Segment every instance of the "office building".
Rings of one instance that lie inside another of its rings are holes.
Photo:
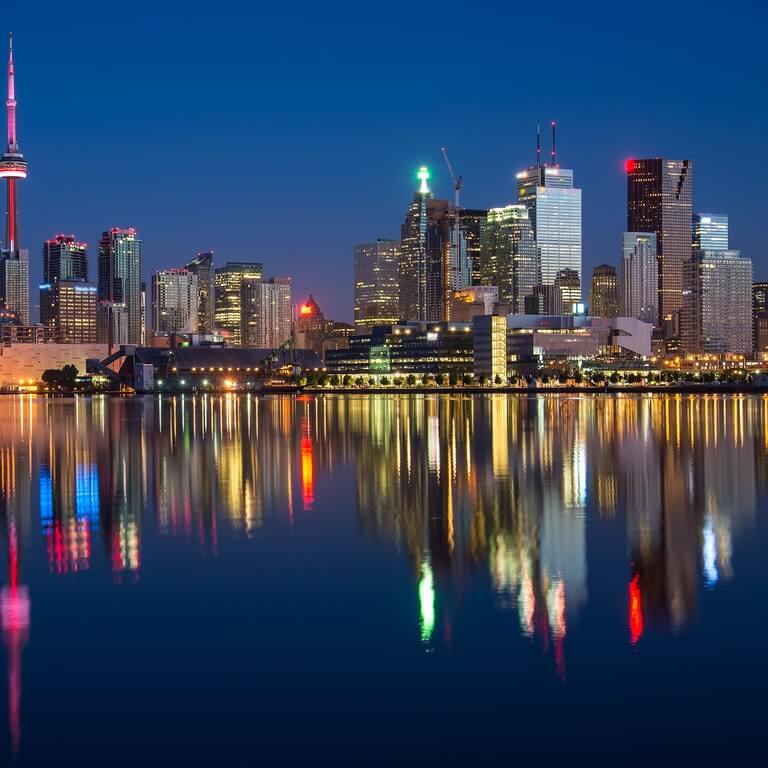
[[[476,286],[481,282],[478,278],[478,271],[480,263],[482,247],[488,212],[486,209],[468,209],[462,208],[459,215],[462,232],[465,243],[466,254],[471,272],[471,283]]]
[[[199,294],[198,275],[186,269],[169,269],[154,273],[152,277],[152,328],[155,335],[168,335],[178,333],[196,333],[198,329],[198,318]]]
[[[499,301],[510,306],[513,312],[523,312],[525,299],[533,290],[534,286],[541,283],[541,267],[528,209],[525,205],[519,204],[498,208],[491,208],[488,212],[481,250],[479,267],[476,271],[479,283],[483,285],[497,286],[499,290]]]
[[[356,245],[354,249],[354,273],[355,285],[354,324],[359,330],[370,328],[376,325],[395,323],[399,318],[400,302],[399,264],[401,251],[400,241],[395,240],[379,239],[374,242]]]
[[[400,319],[438,320],[444,318],[450,289],[450,209],[448,201],[434,199],[428,185],[429,171],[425,166],[419,169],[420,189],[415,192],[401,229],[401,252],[399,276],[400,288]]]
[[[576,270],[566,268],[558,272],[555,277],[554,286],[560,289],[562,297],[563,310],[565,314],[584,314],[584,308],[581,298],[582,293],[580,275]]]
[[[692,247],[701,250],[728,250],[729,244],[728,216],[724,214],[702,213],[695,213],[692,219]]]
[[[265,348],[277,348],[292,338],[292,303],[290,278],[282,278],[274,277],[267,281],[257,278],[244,278],[241,282],[241,302],[242,314],[240,338],[242,346]]]
[[[197,332],[204,334],[211,334],[214,327],[214,269],[213,264],[214,256],[213,252],[201,252],[184,266],[186,270],[197,276],[198,293]]]
[[[43,281],[48,284],[58,280],[65,280],[77,282],[88,282],[88,267],[87,244],[83,242],[78,242],[73,235],[60,234],[45,242],[43,246]]]
[[[100,316],[104,324],[99,327],[99,341],[113,345],[118,343],[141,344],[144,338],[142,319],[142,282],[141,278],[142,262],[141,243],[134,228],[113,228],[104,232],[99,242],[98,261],[98,297],[100,302],[105,302],[115,307],[114,312],[103,310]],[[113,332],[117,326],[110,319],[116,313],[121,315],[125,311],[125,342],[117,342]]]
[[[4,246],[0,252],[0,306],[17,313],[21,325],[29,325],[29,265],[28,250],[20,247],[18,194],[17,183],[27,177],[27,164],[19,147],[16,129],[16,115],[15,82],[12,41],[9,35],[9,53],[7,77],[8,88],[7,95],[7,142],[5,151],[0,157],[0,178],[6,181],[6,222]]]
[[[241,287],[244,280],[256,280],[261,279],[263,272],[262,264],[257,262],[226,262],[225,266],[215,269],[214,273],[215,285],[215,311],[214,318],[216,329],[225,335],[229,344],[236,346],[241,344],[241,325],[242,321],[241,304]]]
[[[753,350],[752,269],[751,259],[741,256],[740,251],[706,251],[695,249],[684,271],[683,303],[680,318],[680,335],[682,350],[686,353],[728,353],[751,354]]]
[[[645,322],[658,323],[659,311],[658,306],[659,294],[658,287],[659,273],[657,253],[657,238],[655,233],[624,232],[622,242],[622,254],[620,288],[620,311],[623,316],[633,317]]]
[[[97,342],[97,287],[84,281],[59,279],[40,285],[40,322],[52,331],[52,337],[55,342],[63,344],[93,344]]]
[[[507,321],[506,316],[490,315],[479,315],[472,319],[473,347],[473,369],[475,374],[488,376],[495,381],[497,376],[506,384],[507,370]]]
[[[101,344],[107,344],[109,349],[130,343],[129,338],[130,333],[128,316],[128,309],[125,303],[106,300],[99,300],[97,306],[97,342]]]
[[[528,208],[534,237],[539,251],[542,284],[553,285],[557,274],[567,268],[577,273],[580,279],[582,274],[582,191],[574,186],[573,170],[561,168],[556,165],[553,151],[553,164],[548,166],[534,166],[517,174],[518,201]],[[580,292],[572,298],[581,303],[582,297]]]
[[[619,315],[618,287],[617,274],[615,267],[605,264],[597,266],[593,270],[591,284],[590,315],[597,317],[615,317]]]
[[[754,282],[752,286],[752,305],[754,328],[753,332],[755,344],[755,352],[761,354],[766,351],[766,347],[768,347],[768,336],[765,331],[766,323],[766,318],[768,318],[768,282],[763,281],[759,282]]]
[[[524,302],[524,313],[528,315],[562,315],[565,311],[563,298],[563,294],[559,286],[551,285],[544,285],[540,284],[533,287],[532,293],[526,296]]]
[[[627,231],[637,233],[654,233],[656,237],[658,276],[658,309],[659,313],[658,324],[665,327],[666,336],[677,336],[679,331],[679,313],[682,305],[683,277],[684,265],[691,259],[692,243],[691,231],[692,213],[692,163],[688,160],[674,160],[659,158],[627,160]]]

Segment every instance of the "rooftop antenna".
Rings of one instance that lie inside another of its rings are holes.
[[[536,168],[541,168],[541,140],[540,125],[537,125],[537,135],[536,158]]]
[[[552,121],[551,125],[552,131],[552,145],[551,158],[552,166],[555,167],[557,166],[556,157],[556,122]]]

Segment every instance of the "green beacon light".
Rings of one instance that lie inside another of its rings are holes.
[[[422,194],[429,194],[430,190],[429,189],[428,182],[430,175],[428,168],[425,166],[421,166],[417,174],[417,178],[420,180],[421,184],[419,192]]]

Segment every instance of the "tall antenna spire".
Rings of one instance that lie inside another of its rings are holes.
[[[9,45],[8,78],[7,115],[8,152],[17,152],[16,127],[16,107],[13,57],[13,35],[9,32]]]
[[[556,155],[556,122],[552,121],[551,125],[552,131],[552,140],[551,163],[554,168],[557,166]]]
[[[540,168],[541,164],[541,138],[540,125],[537,125],[537,134],[536,157],[536,168]]]

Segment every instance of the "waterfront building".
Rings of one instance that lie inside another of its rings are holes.
[[[104,232],[99,242],[98,261],[98,297],[100,302],[114,306],[114,311],[102,312],[100,316],[102,323],[99,327],[99,341],[112,345],[120,343],[142,344],[145,336],[142,330],[145,325],[142,321],[142,244],[134,228],[119,228],[115,227]],[[115,329],[114,312],[120,313],[124,310],[125,314],[126,332],[124,342],[118,342],[112,333]]]
[[[414,194],[401,229],[401,251],[399,275],[400,318],[438,321],[444,317],[450,289],[450,207],[448,201],[434,199],[428,185],[429,171],[425,166],[419,169],[420,188]]]
[[[0,157],[0,178],[6,181],[6,222],[4,246],[0,251],[0,307],[4,307],[17,313],[20,322],[25,325],[29,325],[29,263],[28,250],[20,247],[18,194],[17,183],[27,177],[27,164],[19,147],[16,126],[16,116],[15,81],[13,55],[12,36],[9,36],[9,52],[7,76],[7,142],[5,151]]]
[[[559,271],[555,277],[554,286],[560,289],[562,297],[563,308],[564,314],[584,314],[584,307],[581,298],[582,293],[580,275],[577,271],[567,268]]]
[[[729,353],[751,354],[753,350],[753,326],[754,320],[751,302],[752,274],[752,261],[736,250],[718,251],[707,251],[695,249],[684,271],[685,279],[680,324],[682,351],[689,354],[704,353]]]
[[[620,282],[621,292],[620,311],[622,315],[639,319],[645,322],[658,323],[659,312],[658,305],[659,293],[658,289],[659,271],[657,255],[657,238],[655,233],[623,232],[622,249],[621,276]]]
[[[152,277],[152,328],[155,335],[182,333],[195,333],[198,329],[198,320],[199,294],[198,275],[186,269],[169,269],[156,272]]]
[[[546,166],[533,166],[517,174],[518,201],[528,208],[534,236],[539,252],[542,284],[553,285],[558,273],[565,269],[573,270],[581,279],[582,271],[582,190],[574,187],[573,170],[557,167],[553,152],[553,164]],[[575,302],[582,302],[579,283],[579,294],[572,297]]]
[[[211,334],[214,327],[213,301],[214,297],[214,276],[213,267],[214,253],[209,251],[200,253],[184,265],[185,269],[197,276],[198,292],[197,327],[196,332],[203,334]]]
[[[507,371],[507,320],[505,316],[493,315],[479,315],[472,319],[473,345],[473,370],[476,375],[486,375],[495,381],[497,376],[506,383]]]
[[[257,262],[226,262],[225,266],[215,269],[215,325],[217,330],[227,335],[228,343],[235,346],[240,345],[242,317],[241,306],[241,287],[244,280],[257,280],[261,279],[263,272],[262,264]]]
[[[56,342],[64,344],[94,344],[98,341],[97,330],[97,287],[84,281],[74,280],[56,280],[40,285],[40,322],[52,331],[52,337]]]
[[[768,344],[768,339],[761,330],[764,326],[764,316],[768,315],[768,282],[763,281],[759,282],[754,282],[752,286],[752,306],[754,325],[755,352],[761,354],[766,351],[766,347]],[[760,329],[758,325],[759,320],[761,320]]]
[[[704,213],[694,213],[692,223],[692,248],[703,250],[729,250],[729,237],[728,216],[724,214]]]
[[[241,327],[240,338],[242,346],[265,348],[277,348],[292,338],[292,314],[291,281],[289,277],[274,277],[264,282],[259,278],[244,278],[241,282]]]
[[[591,285],[590,314],[596,317],[614,317],[619,315],[617,273],[615,267],[603,263],[593,269]]]
[[[354,324],[360,330],[369,329],[375,325],[395,323],[399,318],[400,302],[399,264],[401,256],[401,245],[399,240],[378,239],[374,242],[356,245],[354,249],[354,273],[355,285]]]
[[[497,208],[492,208],[488,211],[480,255],[480,262],[476,271],[479,284],[499,287],[499,302],[512,306],[513,312],[524,312],[525,296],[531,294],[534,286],[541,283],[541,266],[528,208],[524,205],[518,204]]]
[[[677,336],[679,331],[679,313],[682,305],[683,277],[684,265],[690,261],[692,248],[691,226],[692,218],[692,163],[688,160],[676,160],[660,158],[627,160],[627,231],[635,233],[654,233],[656,237],[658,276],[658,324],[665,327],[667,336]]]

